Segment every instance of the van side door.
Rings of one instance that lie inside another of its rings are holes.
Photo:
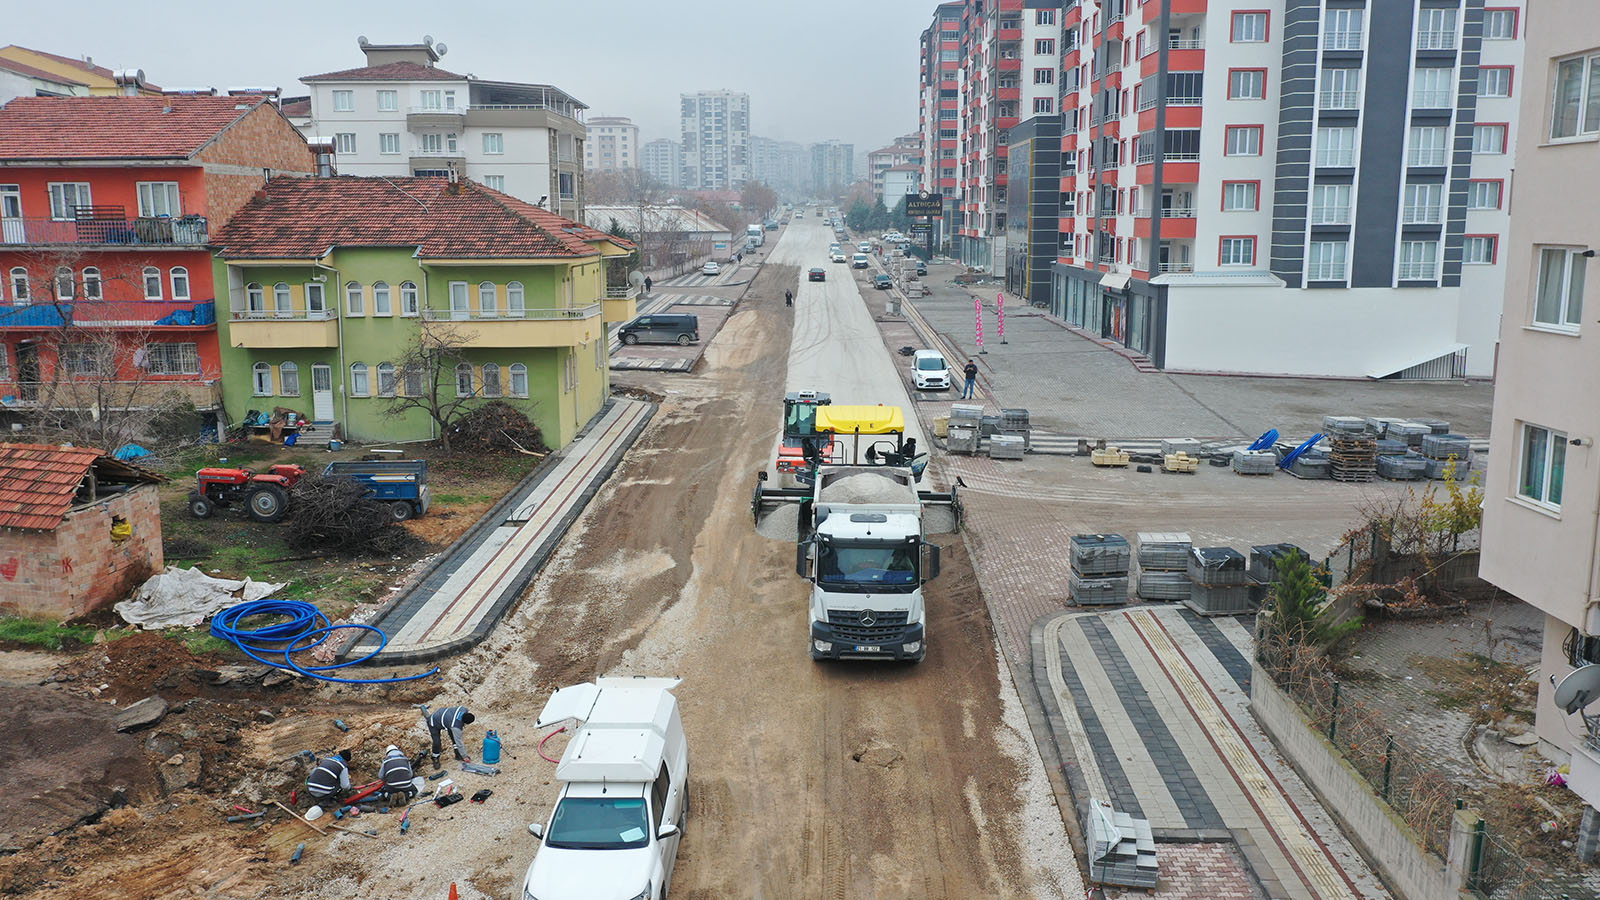
[[[663,763],[651,787],[650,798],[653,821],[658,837],[661,828],[668,823],[678,826],[679,831],[668,838],[658,839],[661,856],[661,865],[669,881],[682,835],[683,817],[683,804],[682,787],[672,782],[667,763]]]

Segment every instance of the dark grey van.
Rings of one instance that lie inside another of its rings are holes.
[[[620,340],[627,345],[642,343],[676,343],[685,346],[699,341],[698,319],[695,315],[681,314],[653,314],[638,317],[619,327]]]

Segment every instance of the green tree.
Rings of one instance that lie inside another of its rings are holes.
[[[890,215],[880,196],[875,202],[869,215],[868,225],[871,230],[880,232],[888,229],[891,224]]]
[[[861,232],[868,230],[871,226],[872,207],[862,201],[856,201],[845,214],[847,225],[854,231]]]
[[[1326,589],[1317,578],[1308,561],[1296,554],[1280,557],[1277,566],[1277,579],[1272,583],[1270,625],[1290,645],[1328,646],[1360,628],[1360,616],[1341,622],[1333,621],[1329,609]]]

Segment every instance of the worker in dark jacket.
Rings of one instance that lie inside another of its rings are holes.
[[[307,777],[306,786],[308,794],[317,801],[334,799],[351,789],[351,783],[348,764],[351,754],[349,750],[342,750],[338,754],[329,756],[320,760]]]
[[[455,757],[459,761],[471,761],[464,751],[464,742],[463,727],[475,721],[475,717],[463,706],[450,706],[431,711],[426,719],[431,739],[431,749],[430,756],[435,770],[439,769],[442,749],[442,734],[448,730],[452,741]]]
[[[380,766],[379,777],[384,783],[384,791],[388,794],[390,806],[402,806],[409,802],[418,792],[413,782],[415,775],[410,761],[396,745],[389,745]]]

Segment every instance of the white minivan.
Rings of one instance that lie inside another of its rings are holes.
[[[951,372],[942,354],[936,350],[917,350],[913,356],[912,373],[915,387],[920,390],[948,390],[951,386]]]

